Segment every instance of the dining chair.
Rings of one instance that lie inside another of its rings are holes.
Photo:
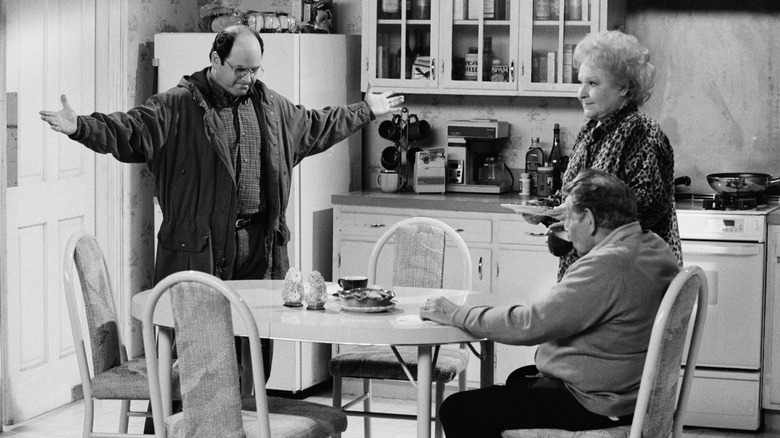
[[[149,400],[150,396],[145,357],[128,359],[116,313],[111,285],[103,253],[95,237],[83,231],[72,234],[67,243],[63,265],[64,288],[84,399],[83,437],[130,436],[143,436],[139,434],[128,434],[129,416],[150,417],[150,412],[130,411],[130,401],[135,400]],[[121,400],[119,435],[93,432],[95,399],[108,400]],[[90,342],[92,361],[90,370],[82,327],[82,314],[85,321]],[[172,370],[172,386],[174,398],[179,399],[178,371]],[[76,292],[80,289],[82,299],[77,299]]]
[[[443,288],[445,250],[447,238],[452,240],[458,248],[461,260],[462,287],[466,296],[472,285],[472,260],[467,245],[459,234],[450,226],[438,220],[424,217],[417,217],[403,220],[390,227],[375,244],[368,262],[369,284],[376,284],[379,256],[387,243],[394,237],[394,260],[391,268],[393,272],[393,286],[410,287]],[[333,380],[333,406],[342,408],[349,415],[363,416],[364,420],[364,437],[369,438],[371,434],[371,417],[407,419],[416,419],[416,415],[410,415],[371,411],[371,379],[398,380],[408,380],[414,384],[417,378],[417,347],[358,346],[332,357],[329,363],[329,370]],[[438,416],[438,411],[444,396],[445,385],[459,375],[459,390],[466,390],[466,371],[470,352],[462,345],[460,349],[437,347],[434,353],[432,376],[436,384],[435,406],[436,438],[443,436]],[[343,377],[363,378],[363,393],[342,406]],[[348,409],[361,401],[363,402],[363,411],[354,411]]]
[[[570,431],[555,429],[521,429],[504,431],[501,438],[620,438],[665,437],[682,438],[685,409],[689,397],[708,304],[708,288],[706,276],[699,266],[691,266],[683,269],[670,284],[658,310],[653,326],[635,408],[632,424],[611,428],[580,431]],[[682,380],[678,394],[679,375],[695,303],[696,308]]]
[[[243,437],[280,438],[323,438],[333,436],[347,429],[347,417],[342,411],[329,406],[297,400],[269,397],[266,393],[260,338],[257,324],[248,306],[236,292],[217,277],[202,272],[184,271],[170,275],[158,283],[149,295],[142,319],[144,344],[147,358],[156,437],[219,438]],[[181,378],[183,411],[164,419],[158,369],[158,358],[155,352],[153,315],[158,301],[165,292],[169,292],[176,331],[176,345]],[[236,322],[242,333],[248,334],[254,387],[254,410],[242,410],[238,370],[234,339],[233,314],[237,315]]]

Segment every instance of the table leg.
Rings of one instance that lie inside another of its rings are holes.
[[[480,387],[484,388],[492,386],[494,383],[494,342],[487,340],[483,341],[480,341],[481,346],[482,358],[480,366]]]
[[[172,413],[172,343],[173,329],[165,327],[159,327],[158,346],[158,359],[159,373],[161,385],[161,392],[163,412],[163,418],[169,417]]]
[[[417,408],[418,438],[430,438],[431,434],[431,403],[432,367],[432,347],[429,345],[420,345],[418,348],[418,358],[417,379],[418,393]]]

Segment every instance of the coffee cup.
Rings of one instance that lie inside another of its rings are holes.
[[[377,177],[377,184],[383,192],[394,192],[398,190],[405,184],[405,180],[403,176],[399,175],[397,171],[393,170],[382,170],[380,174]]]
[[[399,167],[401,159],[401,155],[399,149],[394,146],[387,146],[382,152],[380,159],[382,165],[385,169],[389,170],[393,170]]]
[[[338,279],[338,284],[344,291],[356,288],[363,288],[367,287],[368,283],[368,277],[364,276],[344,276]]]
[[[547,233],[547,243],[549,251],[554,255],[558,257],[562,257],[572,251],[573,245],[569,238],[568,233],[564,228],[564,222],[558,222],[549,226]]]
[[[397,141],[401,139],[402,135],[403,127],[402,120],[400,115],[394,115],[391,120],[386,120],[380,123],[378,130],[381,137],[393,141]]]
[[[426,138],[430,132],[430,126],[428,122],[424,120],[420,120],[416,114],[411,114],[408,118],[406,127],[407,131],[407,137],[408,141],[414,141]]]

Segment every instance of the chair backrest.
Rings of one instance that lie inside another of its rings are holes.
[[[630,434],[630,438],[667,436],[671,430],[675,438],[682,438],[683,418],[691,386],[708,304],[708,289],[706,277],[702,269],[695,265],[684,269],[677,275],[668,288],[660,306],[654,322],[652,331]],[[677,389],[681,364],[689,326],[695,303],[696,313],[681,387],[678,395]]]
[[[153,322],[154,310],[160,298],[165,292],[170,291],[176,334],[176,340],[183,405],[185,437],[243,437],[238,370],[235,347],[231,305],[236,309],[249,335],[255,394],[261,437],[270,438],[270,429],[259,333],[254,318],[245,302],[228,286],[218,278],[202,272],[186,271],[172,274],[159,282],[148,297],[142,320],[144,343],[148,367],[152,407],[156,432],[163,431],[157,435],[164,438],[165,425],[162,416],[162,403]]]
[[[72,234],[67,244],[63,264],[63,277],[65,293],[80,373],[86,396],[91,393],[89,369],[83,337],[79,305],[76,295],[77,284],[81,288],[91,349],[93,374],[97,375],[126,361],[127,357],[120,333],[109,276],[103,254],[98,243],[94,237],[83,231]]]
[[[443,287],[445,252],[446,242],[448,238],[455,242],[461,256],[461,272],[463,276],[462,288],[469,291],[472,286],[472,259],[466,243],[454,229],[445,223],[435,219],[424,217],[416,217],[403,220],[391,226],[377,242],[374,247],[368,262],[369,284],[376,284],[379,255],[386,243],[395,235],[395,244],[393,270],[393,286],[401,286],[439,288]]]

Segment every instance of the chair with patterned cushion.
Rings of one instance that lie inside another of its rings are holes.
[[[507,430],[502,433],[502,438],[620,438],[665,437],[682,438],[685,409],[690,393],[696,361],[708,305],[708,290],[706,277],[702,269],[695,265],[682,270],[671,283],[663,299],[654,322],[633,419],[631,425],[596,430],[570,431],[555,429],[527,429]],[[678,395],[678,381],[688,332],[695,304],[696,309],[682,381]]]
[[[369,284],[376,283],[379,256],[386,244],[394,237],[393,286],[410,287],[443,288],[445,248],[448,239],[455,243],[461,260],[462,289],[469,292],[472,282],[472,260],[467,245],[454,229],[439,220],[421,217],[400,221],[387,230],[374,246],[368,265]],[[331,357],[329,371],[333,378],[333,407],[342,407],[348,415],[364,416],[364,434],[366,438],[371,436],[371,417],[407,419],[416,419],[416,415],[410,415],[371,411],[371,379],[416,381],[417,363],[417,351],[415,347],[358,346]],[[432,379],[436,382],[435,406],[436,438],[443,436],[438,416],[438,410],[444,396],[445,385],[459,375],[459,390],[466,390],[466,370],[469,358],[469,353],[462,344],[461,348],[435,348]],[[363,394],[342,406],[342,381],[344,377],[363,379]],[[363,411],[347,410],[363,400]]]
[[[63,265],[64,287],[83,393],[85,410],[83,428],[83,437],[123,436],[142,436],[127,433],[130,416],[150,417],[149,412],[130,411],[130,401],[135,400],[150,400],[150,395],[144,356],[128,359],[114,305],[114,298],[103,254],[96,239],[82,230],[71,236],[67,244]],[[93,429],[95,399],[122,400],[119,427],[120,435],[95,433]],[[92,375],[90,369],[82,328],[82,314],[85,318],[92,356]],[[178,374],[174,369],[172,386],[175,398],[179,399]],[[77,289],[82,292],[79,299],[76,294]]]
[[[142,320],[144,343],[148,364],[156,437],[209,438],[255,437],[268,438],[323,438],[333,436],[346,430],[347,419],[343,412],[330,406],[296,400],[267,397],[259,334],[256,322],[249,308],[240,296],[220,279],[202,272],[186,271],[172,274],[159,282],[148,297]],[[170,296],[174,319],[184,410],[167,418],[163,417],[157,354],[155,350],[153,315],[158,301],[167,291]],[[239,317],[236,322],[248,333],[254,386],[254,405],[252,411],[242,410],[231,306]]]

